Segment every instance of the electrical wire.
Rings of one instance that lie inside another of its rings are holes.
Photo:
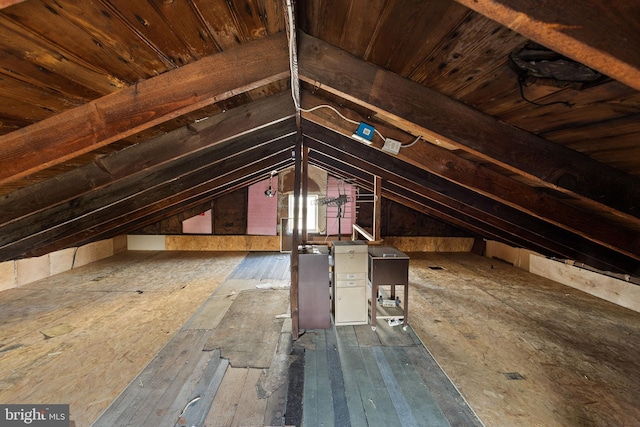
[[[296,113],[304,112],[309,113],[321,108],[326,108],[335,112],[339,117],[348,122],[357,125],[361,122],[347,118],[342,114],[333,106],[326,104],[318,105],[309,109],[303,109],[300,104],[299,95],[299,80],[297,58],[295,51],[294,43],[295,41],[293,23],[293,9],[291,0],[287,0],[286,4],[287,8],[288,26],[288,43],[291,86],[291,93]],[[401,145],[401,148],[413,146],[422,137],[419,136],[412,142],[405,145]],[[385,142],[387,138],[383,134],[374,127],[373,128],[375,133]]]
[[[413,142],[406,144],[401,145],[401,148],[404,148],[413,146],[415,144],[422,138],[420,134],[419,136],[416,137],[416,138]]]
[[[518,81],[520,94],[522,99],[527,102],[533,105],[540,106],[549,106],[559,104],[564,105],[570,108],[574,105],[566,101],[557,101],[546,103],[539,103],[529,100],[524,94],[524,89],[523,89],[525,78],[526,80],[526,76],[523,72],[523,74],[519,76]]]

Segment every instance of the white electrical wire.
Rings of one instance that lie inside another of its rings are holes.
[[[288,36],[289,41],[288,45],[289,55],[291,82],[291,93],[297,115],[301,112],[309,113],[321,108],[327,108],[333,111],[344,120],[353,124],[360,125],[359,121],[353,120],[348,118],[342,114],[334,107],[327,104],[323,104],[307,109],[303,109],[300,104],[299,95],[299,83],[297,57],[295,53],[294,45],[295,41],[293,23],[293,9],[291,0],[287,0],[286,2],[288,22]],[[406,145],[401,145],[401,148],[409,147],[413,145],[422,138],[419,135],[414,141]],[[384,141],[386,141],[386,137],[384,137],[380,131],[373,127],[375,133]]]
[[[294,44],[295,42],[294,23],[293,18],[293,9],[291,0],[287,0],[286,3],[288,21],[287,19],[288,39],[289,43],[288,43],[291,86],[291,93],[296,111],[299,115],[301,108],[299,98],[299,83],[297,61]]]
[[[414,141],[410,143],[405,145],[401,145],[401,148],[411,147],[412,146],[416,143],[421,139],[421,135],[418,135]]]

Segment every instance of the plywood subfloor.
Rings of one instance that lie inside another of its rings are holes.
[[[410,269],[410,321],[416,332],[482,420],[488,426],[636,426],[640,417],[640,358],[640,314],[516,268],[503,262],[468,254],[434,254],[411,254]]]
[[[51,403],[70,404],[72,418],[77,426],[89,426],[98,416],[169,341],[243,259],[247,253],[210,253],[128,252],[15,289],[0,292],[0,403]]]

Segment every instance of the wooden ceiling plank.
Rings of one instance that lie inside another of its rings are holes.
[[[620,101],[628,99],[631,104],[638,96],[638,92],[618,82],[610,81],[607,83],[579,90],[568,88],[554,91],[550,95],[541,97],[526,97],[538,103],[552,105],[539,106],[524,102],[520,103],[520,108],[516,108],[507,112],[494,114],[497,118],[516,126],[537,134],[548,132],[557,129],[575,128],[580,125],[626,117],[630,113],[621,107]],[[538,85],[534,85],[524,88],[525,93]],[[564,104],[569,98],[571,102],[570,106]],[[616,129],[609,129],[610,132],[616,132]]]
[[[144,170],[172,162],[189,155],[193,155],[225,142],[234,140],[242,136],[248,136],[256,129],[263,129],[270,125],[283,124],[273,127],[273,131],[288,133],[296,131],[293,121],[294,110],[288,93],[283,93],[219,114],[201,122],[174,131],[141,144],[136,145],[46,181],[13,192],[0,199],[0,227],[66,202],[119,181]]]
[[[2,9],[10,6],[16,4],[24,2],[26,0],[0,0],[0,9]]]
[[[597,0],[588,0],[577,5],[564,2],[547,2],[541,4],[524,0],[455,0],[458,2],[510,28],[526,37],[632,87],[640,91],[640,58],[637,54],[640,49],[640,39],[631,35],[640,34],[640,22],[637,18],[640,14],[640,7],[637,2],[618,1],[604,2]]]
[[[54,94],[58,93],[65,97],[84,102],[109,93],[124,86],[123,82],[84,64],[69,60],[59,52],[59,47],[29,33],[4,16],[0,13],[0,48],[3,54],[0,70],[2,74],[11,76],[34,86]]]
[[[611,135],[611,129],[616,129],[616,134],[615,138],[622,137],[627,135],[640,133],[640,113],[632,115],[606,122],[599,121],[588,125],[582,126],[578,128],[562,129],[550,132],[543,135],[547,139],[564,144],[581,143],[585,141],[588,145],[590,140],[608,139]],[[595,148],[602,145],[598,144],[592,148]]]
[[[432,142],[444,141],[515,173],[534,180],[539,184],[585,200],[609,211],[616,211],[638,221],[640,209],[637,205],[640,198],[639,179],[539,137],[508,125],[448,97],[356,58],[311,36],[300,32],[300,78],[315,86],[337,94],[350,101],[363,106],[421,133],[424,138]]]
[[[44,0],[36,2],[27,2],[10,10],[6,15],[12,21],[11,38],[26,38],[57,54],[60,64],[53,63],[61,75],[93,90],[103,96],[134,82],[154,76],[149,70],[154,70],[159,74],[167,69],[153,52],[137,40],[136,36],[110,14],[101,12],[94,2],[67,2],[63,0]],[[100,77],[85,76],[72,67],[83,67],[101,75]],[[22,41],[15,46],[24,46],[26,41]]]
[[[173,1],[171,2],[158,2],[154,3],[155,8],[164,18],[169,26],[185,44],[193,57],[198,59],[217,52],[220,50],[191,2],[187,1]]]
[[[451,96],[473,82],[478,76],[489,74],[497,64],[503,64],[509,61],[509,56],[514,49],[522,45],[525,40],[499,24],[481,15],[472,13],[450,34],[441,48],[424,63],[424,68],[413,73],[412,80]]]
[[[139,38],[141,43],[148,45],[170,68],[180,66],[193,61],[194,57],[188,47],[159,12],[152,2],[145,2],[125,0],[98,0],[109,13],[122,21],[129,30]],[[185,22],[190,18],[185,17]]]
[[[134,134],[167,120],[265,84],[277,81],[288,75],[288,52],[285,34],[266,38],[214,55],[109,95],[37,123],[21,130],[0,137],[0,184],[19,178]],[[270,60],[265,62],[260,55],[266,51],[270,52]],[[242,69],[242,74],[236,71]]]
[[[349,3],[349,7],[343,27],[341,31],[341,37],[337,45],[357,56],[364,56],[370,43],[375,39],[377,33],[377,29],[382,19],[381,15],[385,7],[390,2],[383,0],[354,0],[344,3]]]
[[[0,96],[2,100],[0,104],[10,106],[15,116],[20,109],[19,105],[27,102],[34,107],[41,109],[46,112],[49,116],[83,104],[84,102],[65,97],[58,93],[52,93],[40,87],[37,87],[8,75],[2,75],[0,87]],[[29,117],[26,113],[23,117]]]
[[[191,0],[192,3],[211,34],[212,34],[218,46],[223,50],[231,48],[247,41],[244,32],[239,31],[239,29],[234,23],[234,17],[227,0]]]

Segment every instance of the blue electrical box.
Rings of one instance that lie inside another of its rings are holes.
[[[375,131],[374,127],[364,122],[360,122],[359,126],[355,133],[351,136],[362,141],[366,143],[370,144],[372,138]]]

